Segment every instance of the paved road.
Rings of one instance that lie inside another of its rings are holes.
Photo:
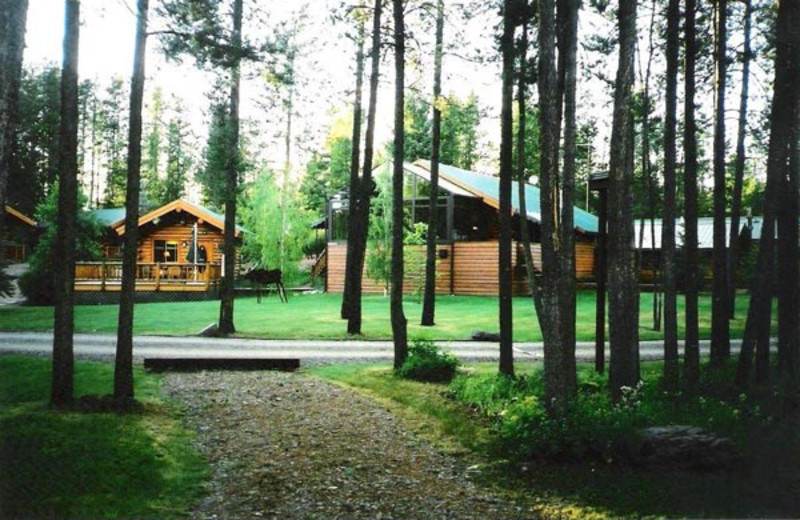
[[[253,357],[298,358],[304,363],[337,362],[357,360],[390,361],[393,357],[393,347],[391,341],[374,341],[352,340],[337,341],[295,340],[262,340],[252,339],[150,336],[137,336],[134,341],[134,357],[138,362],[147,357],[229,357],[244,358]],[[27,353],[41,355],[50,355],[52,348],[52,333],[26,332],[14,333],[0,332],[0,353]],[[82,358],[107,359],[114,357],[116,336],[107,334],[76,334],[74,341],[75,356]],[[440,345],[464,361],[494,361],[498,359],[498,343],[475,341],[440,341]],[[515,343],[515,358],[519,361],[542,359],[542,343]],[[663,347],[660,341],[641,342],[641,359],[660,359]],[[594,343],[582,342],[577,345],[577,356],[580,360],[589,361],[594,359]],[[701,351],[708,353],[708,341],[701,343]],[[739,341],[733,341],[733,349],[738,351]]]

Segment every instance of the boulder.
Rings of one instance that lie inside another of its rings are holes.
[[[735,447],[730,439],[721,437],[697,427],[681,425],[648,427],[640,431],[640,436],[628,449],[628,455],[635,464],[647,466],[670,467],[682,469],[703,470],[716,470],[730,467],[736,463],[738,459]]]

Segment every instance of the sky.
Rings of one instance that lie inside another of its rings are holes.
[[[299,92],[295,132],[308,134],[311,144],[296,146],[293,155],[295,169],[298,173],[310,155],[310,148],[321,145],[333,117],[343,115],[352,103],[349,92],[354,88],[353,65],[355,48],[349,41],[343,39],[327,19],[328,10],[335,0],[313,0],[303,16],[303,23],[307,27],[312,49],[298,66],[310,86],[303,92]],[[132,10],[135,0],[83,0],[81,4],[81,24],[79,70],[80,79],[92,79],[104,85],[114,76],[130,78],[134,43],[135,17]],[[180,64],[165,61],[155,38],[148,42],[145,102],[156,85],[162,88],[167,99],[173,93],[184,100],[196,134],[202,142],[206,134],[205,111],[208,105],[207,94],[213,82],[213,76],[197,70],[191,62]],[[485,147],[492,149],[498,129],[492,122],[496,115],[500,92],[498,84],[499,69],[497,64],[479,65],[455,57],[444,59],[445,94],[452,91],[464,98],[474,90],[490,116],[481,128]],[[30,0],[25,57],[26,65],[60,63],[63,34],[64,1],[59,0]],[[273,166],[282,165],[285,149],[282,137],[276,138],[280,131],[262,108],[264,85],[259,79],[246,78],[242,84],[241,116],[257,121],[263,143],[256,146]],[[376,138],[378,142],[388,142],[392,136],[393,65],[390,59],[384,59]],[[284,2],[264,0],[259,4],[269,10],[270,17],[286,18],[304,2]],[[410,65],[408,84],[427,90],[426,78],[420,81],[418,72],[426,67]],[[151,31],[159,29],[159,22],[151,18]],[[472,33],[484,32],[486,27],[474,27]],[[446,27],[446,31],[456,32],[456,27]]]

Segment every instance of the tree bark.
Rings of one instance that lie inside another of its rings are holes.
[[[499,329],[500,333],[499,352],[499,373],[512,376],[514,372],[513,353],[512,281],[511,260],[511,177],[513,173],[512,100],[514,61],[514,35],[513,0],[505,0],[503,10],[503,29],[501,38],[502,70],[501,138],[499,184],[499,292],[498,296],[499,308]]]
[[[229,149],[227,154],[226,177],[225,214],[223,248],[225,259],[225,267],[223,275],[221,295],[219,323],[218,329],[220,334],[225,335],[233,334],[235,330],[234,319],[234,284],[236,257],[236,215],[239,168],[239,111],[240,89],[240,71],[242,39],[243,0],[234,0],[233,19],[232,48],[230,97],[229,132]]]
[[[0,238],[5,237],[5,215],[6,193],[17,122],[17,107],[27,20],[28,0],[1,0],[0,5],[0,68],[3,72],[0,76]]]
[[[684,218],[685,222],[684,259],[685,323],[684,378],[688,384],[697,384],[699,377],[699,332],[698,309],[698,226],[697,149],[697,129],[695,115],[696,80],[695,76],[697,47],[696,38],[696,0],[686,0],[685,15],[685,67],[684,134],[683,138],[684,150]]]
[[[800,94],[796,88],[800,77],[800,3],[783,1],[778,5],[774,91],[770,117],[770,134],[764,219],[753,281],[746,325],[737,368],[736,384],[744,387],[750,380],[754,351],[756,355],[756,382],[765,382],[769,375],[769,351],[772,289],[774,281],[770,275],[775,264],[775,247],[774,228],[777,220],[779,236],[778,253],[791,255],[787,244],[780,245],[781,241],[794,241],[795,249],[799,237],[787,229],[785,220],[792,211],[796,226],[797,216],[797,161],[798,115],[800,108]],[[786,329],[790,321],[797,328],[797,314],[790,316],[785,313],[791,306],[789,290],[779,289],[779,352],[789,346],[783,342],[794,333]],[[781,286],[797,285],[797,257],[786,259],[794,263],[788,271],[783,259],[779,260],[778,274],[781,278]],[[782,371],[797,363],[787,351],[783,350],[779,357],[779,366]],[[783,192],[793,188],[794,202],[789,201]]]
[[[609,234],[608,241],[608,273],[610,350],[609,381],[612,397],[617,400],[621,397],[623,387],[634,387],[639,382],[639,355],[638,318],[639,314],[638,283],[635,253],[633,249],[632,191],[634,164],[634,124],[632,114],[632,90],[634,82],[634,64],[636,41],[636,0],[620,0],[618,12],[619,34],[619,62],[616,80],[614,110],[610,156],[608,219]]]
[[[434,64],[433,108],[432,131],[431,168],[429,207],[428,232],[426,239],[426,263],[423,307],[421,321],[422,326],[433,326],[435,322],[436,271],[438,216],[439,166],[441,142],[441,111],[439,103],[441,95],[441,82],[443,43],[444,11],[444,0],[437,0],[436,33],[436,42]]]
[[[394,369],[400,368],[406,359],[408,350],[407,337],[407,322],[403,309],[403,289],[404,271],[403,252],[404,216],[403,198],[404,150],[405,134],[404,130],[405,110],[405,41],[404,4],[403,0],[393,0],[395,61],[394,150],[392,186],[392,237],[390,309],[394,348]]]
[[[666,46],[666,76],[664,146],[664,198],[662,240],[662,267],[664,287],[664,386],[671,391],[677,389],[679,380],[676,263],[675,254],[676,248],[675,235],[677,175],[676,171],[677,107],[677,87],[679,58],[680,0],[669,0],[667,11]]]
[[[138,220],[139,214],[142,125],[142,112],[146,65],[145,58],[147,35],[149,0],[138,0],[137,13],[137,23],[133,72],[131,81],[128,148],[128,165],[126,195],[125,231],[123,255],[122,277],[119,309],[114,379],[114,396],[118,399],[134,399],[133,362],[133,331],[138,249]]]
[[[741,85],[736,151],[734,184],[731,205],[731,225],[729,235],[729,245],[727,261],[728,289],[729,302],[728,307],[730,319],[735,318],[735,311],[737,276],[740,249],[739,238],[743,182],[746,159],[745,139],[747,132],[750,67],[752,56],[751,39],[752,11],[751,0],[744,0],[744,32]]]
[[[714,209],[713,250],[712,319],[711,352],[711,366],[718,369],[724,366],[725,362],[730,356],[729,310],[726,238],[726,164],[725,121],[725,97],[727,66],[726,57],[727,33],[726,29],[727,13],[727,0],[715,0],[715,112],[714,135],[714,179],[713,202]]]
[[[352,273],[354,256],[353,250],[356,243],[350,238],[357,234],[360,181],[359,175],[360,167],[360,152],[364,59],[365,18],[359,15],[358,40],[358,47],[356,55],[356,84],[353,114],[352,146],[351,153],[349,191],[348,236],[343,298],[341,308],[341,319],[348,319],[353,293],[352,285],[353,281]]]
[[[80,2],[76,0],[66,0],[65,27],[61,84],[61,101],[59,143],[59,205],[56,244],[56,255],[59,261],[55,274],[55,299],[52,368],[51,405],[58,407],[69,405],[73,401],[74,387],[73,375],[74,371],[73,340],[74,324],[74,270],[76,253],[75,242],[77,223],[77,211],[78,185],[77,181],[78,117],[78,61],[80,18]]]
[[[348,241],[355,241],[353,249],[353,262],[348,275],[351,279],[351,296],[349,304],[348,329],[348,334],[360,334],[362,319],[361,303],[363,270],[369,224],[370,202],[374,189],[372,177],[375,123],[376,118],[378,85],[380,72],[380,60],[382,0],[375,0],[373,17],[371,63],[370,89],[364,149],[364,161],[361,180],[357,197],[358,222],[353,234],[348,236]]]

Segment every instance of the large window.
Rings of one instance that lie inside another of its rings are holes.
[[[178,262],[178,241],[172,241],[156,240],[154,246],[154,261],[157,263]]]

